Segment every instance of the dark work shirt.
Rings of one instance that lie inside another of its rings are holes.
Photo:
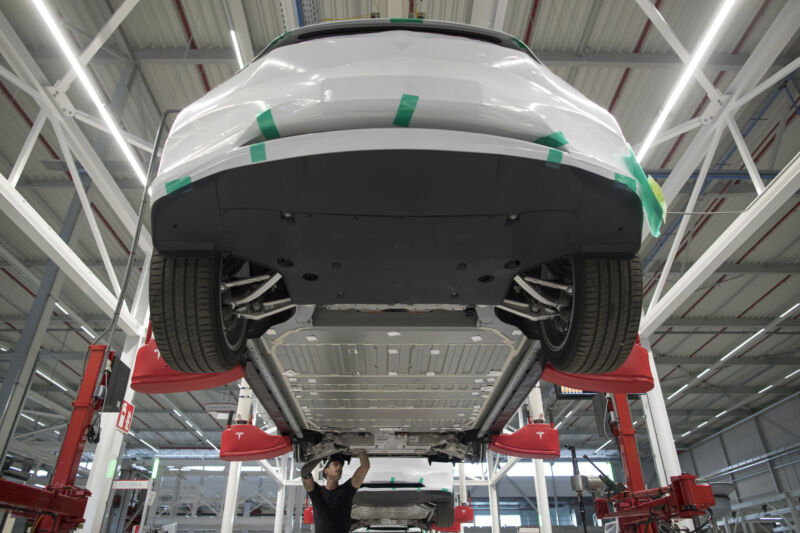
[[[352,485],[350,479],[344,483],[331,490],[317,484],[314,489],[308,494],[312,503],[315,528],[316,533],[350,533],[352,503],[353,497],[357,490]]]

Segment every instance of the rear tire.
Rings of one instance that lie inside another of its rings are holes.
[[[572,280],[563,280],[573,285],[572,305],[567,317],[559,323],[557,319],[538,322],[539,335],[546,360],[559,370],[572,373],[595,374],[613,371],[623,364],[631,352],[638,329],[641,311],[641,275],[639,257],[628,260],[573,257],[569,264],[561,263],[561,267],[572,271]]]
[[[223,276],[223,256],[203,257],[166,257],[154,252],[151,266],[150,281],[150,296],[151,318],[154,337],[164,361],[174,370],[195,373],[228,371],[241,361],[245,352],[247,321],[222,308],[220,287]]]
[[[437,503],[433,518],[433,523],[438,526],[448,528],[452,526],[454,521],[454,505],[451,501],[447,503]]]

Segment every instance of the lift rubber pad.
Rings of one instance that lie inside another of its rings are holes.
[[[138,350],[131,381],[131,388],[137,392],[149,394],[163,394],[211,389],[231,383],[245,377],[244,367],[238,365],[226,372],[214,373],[185,373],[174,370],[168,366],[160,356],[155,340],[152,339]]]
[[[234,424],[224,430],[221,437],[220,452],[220,459],[228,461],[245,461],[267,459],[278,457],[292,451],[291,438],[287,435],[270,435],[251,424]]]
[[[537,423],[530,423],[511,434],[493,435],[489,445],[490,450],[510,456],[523,458],[550,459],[560,457],[559,432],[549,424]]]
[[[499,155],[433,151],[386,150],[321,155],[249,165],[205,178],[155,202],[151,216],[155,248],[164,255],[200,255],[223,252],[232,254],[281,272],[295,304],[374,303],[410,303],[497,304],[502,301],[515,275],[551,260],[571,254],[629,258],[639,249],[642,225],[641,201],[624,185],[565,165],[553,169],[541,161]]]
[[[636,342],[633,347],[632,352],[620,368],[605,374],[571,374],[557,370],[549,364],[546,365],[542,375],[542,380],[559,385],[587,391],[603,393],[626,393],[631,394],[644,393],[654,388],[654,382],[650,367],[648,354],[645,348]]]

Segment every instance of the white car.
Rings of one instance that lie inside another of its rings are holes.
[[[153,187],[152,229],[155,248],[150,289],[153,330],[163,357],[174,369],[190,372],[222,372],[243,360],[246,341],[289,319],[300,305],[335,312],[450,312],[474,317],[477,306],[487,306],[500,320],[541,341],[544,356],[561,371],[601,373],[618,367],[632,349],[642,304],[638,254],[644,209],[651,231],[657,234],[664,210],[613,117],[549,71],[519,39],[493,30],[428,20],[371,20],[307,26],[282,35],[236,75],[184,109],[172,126]]]
[[[450,527],[453,522],[454,511],[453,482],[453,465],[448,463],[428,463],[426,459],[377,457],[370,459],[371,466],[362,486],[354,496],[352,514],[352,529],[396,526],[397,527],[417,527],[428,531],[434,523],[443,527]],[[348,479],[357,467],[357,461],[344,465],[342,479]]]

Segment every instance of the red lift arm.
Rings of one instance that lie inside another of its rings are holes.
[[[596,512],[599,519],[618,518],[621,532],[645,533],[658,521],[669,521],[700,516],[716,503],[710,484],[696,484],[696,476],[688,474],[671,477],[671,485],[652,489],[645,488],[635,437],[626,394],[616,393],[613,397],[613,402],[609,399],[607,405],[609,412],[616,412],[616,416],[611,425],[612,431],[618,442],[626,478],[627,489],[609,498],[596,498]]]
[[[74,485],[81,457],[86,443],[88,432],[94,413],[102,407],[102,399],[94,397],[94,390],[98,377],[103,370],[106,345],[91,345],[89,349],[88,361],[77,397],[73,404],[73,410],[50,485],[43,489],[5,480],[0,480],[0,507],[11,509],[16,516],[32,518],[34,522],[31,532],[65,533],[80,526],[84,521],[83,516],[90,492]],[[108,360],[113,359],[114,353],[109,351]]]

